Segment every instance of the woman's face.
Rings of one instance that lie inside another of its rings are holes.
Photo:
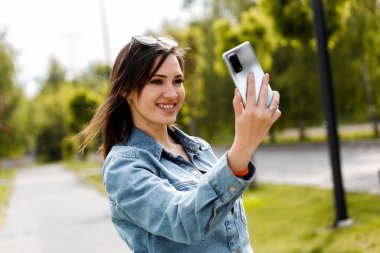
[[[128,97],[132,115],[132,118],[135,126],[143,129],[146,127],[150,127],[163,126],[175,123],[177,115],[181,107],[185,97],[185,93],[183,85],[183,74],[177,59],[173,54],[169,54],[164,62],[149,82],[143,88],[139,96],[134,92]],[[160,58],[156,58],[156,64],[157,64]]]

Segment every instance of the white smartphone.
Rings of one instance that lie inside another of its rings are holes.
[[[251,42],[244,42],[236,47],[224,53],[223,54],[223,59],[227,67],[235,85],[242,97],[244,106],[246,105],[247,91],[247,79],[249,72],[253,72],[255,78],[256,100],[256,105],[258,100],[258,99],[261,88],[262,80],[264,76],[264,73],[261,67],[254,51],[250,43]],[[266,104],[268,108],[270,104],[272,99],[272,90],[270,86],[268,86],[268,98]]]

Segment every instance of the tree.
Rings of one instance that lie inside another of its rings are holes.
[[[211,19],[225,18],[229,19],[236,23],[240,18],[240,14],[244,11],[248,9],[256,4],[256,0],[204,0],[200,1],[194,0],[183,0],[183,7],[188,8],[193,4],[197,2],[202,2],[203,6],[206,11],[208,17],[211,17]]]
[[[30,124],[32,133],[35,137],[35,147],[37,158],[42,161],[54,161],[62,159],[62,155],[61,144],[68,130],[67,121],[67,99],[72,91],[67,87],[70,85],[65,82],[65,70],[56,59],[51,59],[46,80],[42,83],[42,88],[37,96],[31,101],[31,109],[33,117]]]
[[[43,85],[42,90],[46,90],[50,89],[54,90],[58,89],[59,85],[63,83],[65,80],[66,72],[57,59],[53,58],[50,59],[48,74],[46,80],[45,80]]]
[[[281,37],[281,45],[275,55],[272,74],[274,82],[279,85],[279,90],[281,94],[282,106],[286,105],[286,112],[281,119],[286,125],[291,126],[288,122],[293,122],[298,127],[300,140],[306,140],[305,127],[322,121],[321,92],[317,80],[317,74],[316,57],[315,53],[316,49],[312,31],[312,20],[310,2],[309,0],[288,0],[282,1],[269,0],[260,2],[261,7],[272,19],[275,29]],[[342,0],[328,1],[325,6],[326,15],[328,19],[327,29],[330,37],[330,45],[333,45],[339,25],[340,16],[339,12]]]
[[[100,63],[93,63],[89,65],[89,66],[85,71],[73,80],[74,83],[76,83],[82,87],[90,90],[95,91],[101,95],[105,95],[109,78],[111,73],[111,67],[108,65]]]
[[[14,64],[14,53],[10,45],[7,44],[5,40],[5,33],[0,34],[0,144],[0,157],[21,156],[26,149],[29,143],[29,135],[27,121],[28,112],[27,101],[20,86],[19,87],[15,81],[15,76],[16,72]]]
[[[378,101],[374,99],[380,95],[380,89],[374,84],[380,82],[380,72],[378,67],[380,64],[380,50],[378,45],[380,44],[380,25],[378,21],[380,17],[379,13],[380,9],[375,0],[361,1],[352,0],[346,1],[343,7],[342,21],[342,28],[339,33],[335,48],[333,52],[337,60],[335,70],[337,73],[337,82],[339,86],[339,90],[347,90],[348,96],[338,97],[341,113],[346,117],[362,120],[371,119],[373,126],[373,130],[375,137],[379,137],[377,105]],[[368,110],[368,114],[362,113]],[[344,61],[346,64],[339,64]],[[349,77],[346,73],[350,73]]]

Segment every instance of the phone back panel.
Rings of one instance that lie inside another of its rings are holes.
[[[244,106],[246,104],[247,82],[247,77],[249,72],[253,72],[255,77],[256,99],[257,104],[259,94],[261,89],[261,85],[264,73],[255,54],[251,45],[249,42],[245,42],[228,51],[223,54],[223,59],[227,66],[235,85],[239,91],[243,99]],[[243,68],[239,73],[235,72],[229,60],[229,55],[236,54]],[[268,108],[272,99],[272,91],[269,85],[268,87],[268,99],[266,105]]]

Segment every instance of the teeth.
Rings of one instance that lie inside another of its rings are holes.
[[[167,105],[159,104],[158,106],[161,108],[168,110],[169,109],[173,109],[174,107],[174,105]]]

